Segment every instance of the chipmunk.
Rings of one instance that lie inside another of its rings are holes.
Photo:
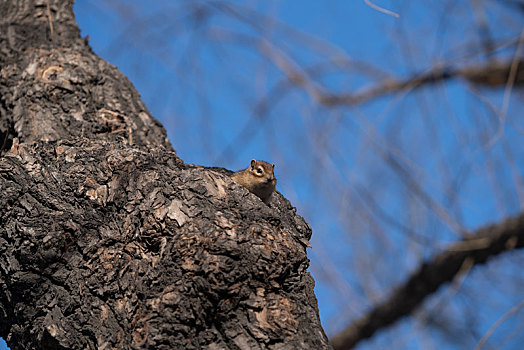
[[[275,189],[276,183],[276,179],[274,175],[274,165],[263,161],[259,161],[252,159],[249,168],[234,173],[231,177],[233,180],[246,188],[261,199],[264,203],[268,203],[271,195]]]

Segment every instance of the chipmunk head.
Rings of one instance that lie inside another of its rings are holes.
[[[253,159],[251,161],[249,170],[252,175],[268,183],[275,183],[276,181],[274,174],[274,164],[270,164],[266,162]]]

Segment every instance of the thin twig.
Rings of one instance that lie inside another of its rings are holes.
[[[488,339],[501,324],[506,321],[509,317],[517,312],[522,308],[524,307],[524,300],[523,300],[514,306],[508,311],[499,319],[492,326],[481,339],[475,348],[475,350],[480,350],[485,343]]]
[[[365,3],[372,8],[378,11],[392,16],[396,18],[399,18],[400,16],[399,14],[394,12],[380,7],[374,4],[369,0],[364,0]]]
[[[513,59],[511,64],[505,89],[503,99],[501,110],[501,118],[498,129],[496,133],[491,139],[485,147],[485,149],[491,148],[502,135],[504,130],[507,117],[507,110],[508,110],[511,93],[516,77],[517,69],[521,60],[520,61],[524,40],[524,29],[520,36],[519,42]]]
[[[50,30],[50,35],[51,39],[53,38],[54,34],[53,22],[52,21],[51,13],[49,0],[46,0],[46,12],[48,19]]]

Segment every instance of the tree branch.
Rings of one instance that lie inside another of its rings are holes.
[[[460,68],[456,69],[447,67],[443,68],[437,68],[429,72],[411,77],[403,80],[388,80],[359,93],[341,94],[329,94],[323,93],[319,94],[319,101],[323,104],[329,106],[347,105],[350,106],[366,102],[374,98],[402,91],[408,89],[412,89],[435,83],[453,78],[462,78],[476,85],[482,85],[490,87],[499,87],[505,85],[510,75],[512,64],[516,64],[512,61],[491,63],[482,66]],[[524,84],[524,59],[517,63],[514,82],[515,86]]]
[[[396,289],[386,300],[375,307],[368,314],[352,323],[344,330],[332,338],[331,342],[335,350],[349,349],[354,347],[359,342],[372,336],[375,332],[392,324],[413,311],[423,302],[425,298],[433,293],[444,284],[452,280],[459,271],[465,260],[470,258],[474,265],[483,264],[489,259],[510,250],[524,247],[524,213],[518,216],[484,228],[479,229],[476,233],[469,235],[463,240],[451,246],[443,252],[434,257],[431,261],[424,263],[411,275],[407,281]]]

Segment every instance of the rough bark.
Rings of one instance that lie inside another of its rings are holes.
[[[460,272],[466,261],[472,266],[483,264],[489,259],[510,250],[524,247],[524,213],[516,217],[508,219],[500,223],[483,228],[468,236],[463,240],[452,245],[429,261],[424,263],[401,285],[385,300],[359,319],[353,322],[345,329],[331,339],[333,348],[337,350],[350,349],[360,342],[372,336],[375,332],[392,324],[403,317],[408,315],[421,305],[425,298],[435,292],[444,284],[453,280]]]
[[[320,324],[305,247],[312,231],[285,198],[276,192],[269,206],[230,179],[228,170],[184,164],[171,148],[164,129],[148,112],[132,85],[118,70],[95,55],[79,34],[72,10],[72,1],[54,0],[3,1],[0,5],[0,128],[3,155],[0,160],[0,333],[12,349],[202,349],[321,349],[330,347]]]

